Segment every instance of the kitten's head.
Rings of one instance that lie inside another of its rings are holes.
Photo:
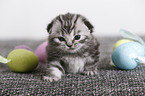
[[[55,18],[47,27],[47,31],[49,32],[49,39],[50,43],[52,43],[51,47],[52,46],[54,46],[68,52],[76,52],[83,47],[90,38],[91,36],[92,31],[93,33],[93,27],[91,23],[84,17],[80,15],[76,14],[72,14],[68,13],[64,15],[60,15]]]

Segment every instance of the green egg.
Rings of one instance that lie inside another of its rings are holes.
[[[37,66],[39,61],[38,60],[37,56],[32,52],[28,50],[24,49],[16,49],[12,51],[8,54],[7,59],[11,61],[7,63],[9,64],[8,65],[11,70],[15,72],[30,72],[34,70]]]

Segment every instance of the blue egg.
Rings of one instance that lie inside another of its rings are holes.
[[[144,57],[145,55],[145,49],[140,43],[136,42],[130,42],[122,44],[115,49],[112,55],[112,60],[113,62],[118,68],[127,70],[136,68],[136,66],[137,66],[139,62],[138,63],[135,59],[138,57]]]

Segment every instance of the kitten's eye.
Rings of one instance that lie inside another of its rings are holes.
[[[79,35],[77,35],[73,38],[75,38],[75,40],[79,40],[81,36]]]
[[[60,41],[64,41],[66,40],[62,37],[58,37],[58,38]]]

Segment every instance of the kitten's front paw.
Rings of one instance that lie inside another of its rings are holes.
[[[96,69],[95,71],[85,71],[81,74],[86,75],[96,75],[97,73]]]
[[[43,76],[43,80],[46,81],[50,82],[54,81],[58,81],[60,78],[61,80],[61,78],[54,76],[53,77],[49,76]]]

